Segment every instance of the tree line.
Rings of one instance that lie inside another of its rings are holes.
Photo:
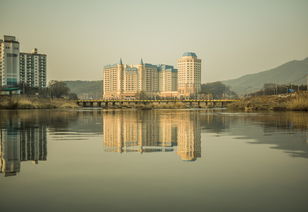
[[[25,83],[21,83],[17,86],[20,88],[21,94],[27,95],[30,96],[34,95],[39,96],[45,98],[66,98],[72,100],[77,100],[78,98],[77,94],[70,92],[70,88],[65,84],[67,83],[60,81],[53,80],[48,83],[48,86],[43,88],[33,87],[30,86]]]
[[[210,83],[202,84],[201,85],[201,90],[200,95],[205,97],[209,99],[238,99],[238,95],[227,86],[221,82],[219,81]]]

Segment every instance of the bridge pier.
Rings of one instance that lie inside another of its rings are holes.
[[[206,108],[207,108],[207,102],[200,102],[201,107]]]

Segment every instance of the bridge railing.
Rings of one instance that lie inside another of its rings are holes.
[[[112,99],[114,100],[108,99],[80,99],[76,101],[79,102],[231,102],[240,101],[237,99],[171,99],[153,100],[142,100],[140,99],[136,100],[118,99]]]

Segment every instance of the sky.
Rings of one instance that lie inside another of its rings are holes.
[[[196,53],[198,57],[202,59],[202,82],[210,82],[231,79],[245,75],[271,69],[291,60],[301,60],[308,57],[308,0],[208,0],[83,0],[0,0],[0,36],[7,35],[14,35],[20,43],[22,52],[29,52],[34,48],[38,48],[39,52],[47,54],[47,68],[48,80],[101,80],[104,65],[117,63],[122,58],[124,64],[139,64],[141,57],[145,63],[176,65],[176,61],[184,52],[191,51]]]

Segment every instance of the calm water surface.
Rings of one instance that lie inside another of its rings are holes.
[[[0,211],[216,211],[308,211],[308,113],[229,113],[221,111],[187,110],[162,110],[140,111],[126,110],[108,111],[94,110],[64,111],[0,111]]]

